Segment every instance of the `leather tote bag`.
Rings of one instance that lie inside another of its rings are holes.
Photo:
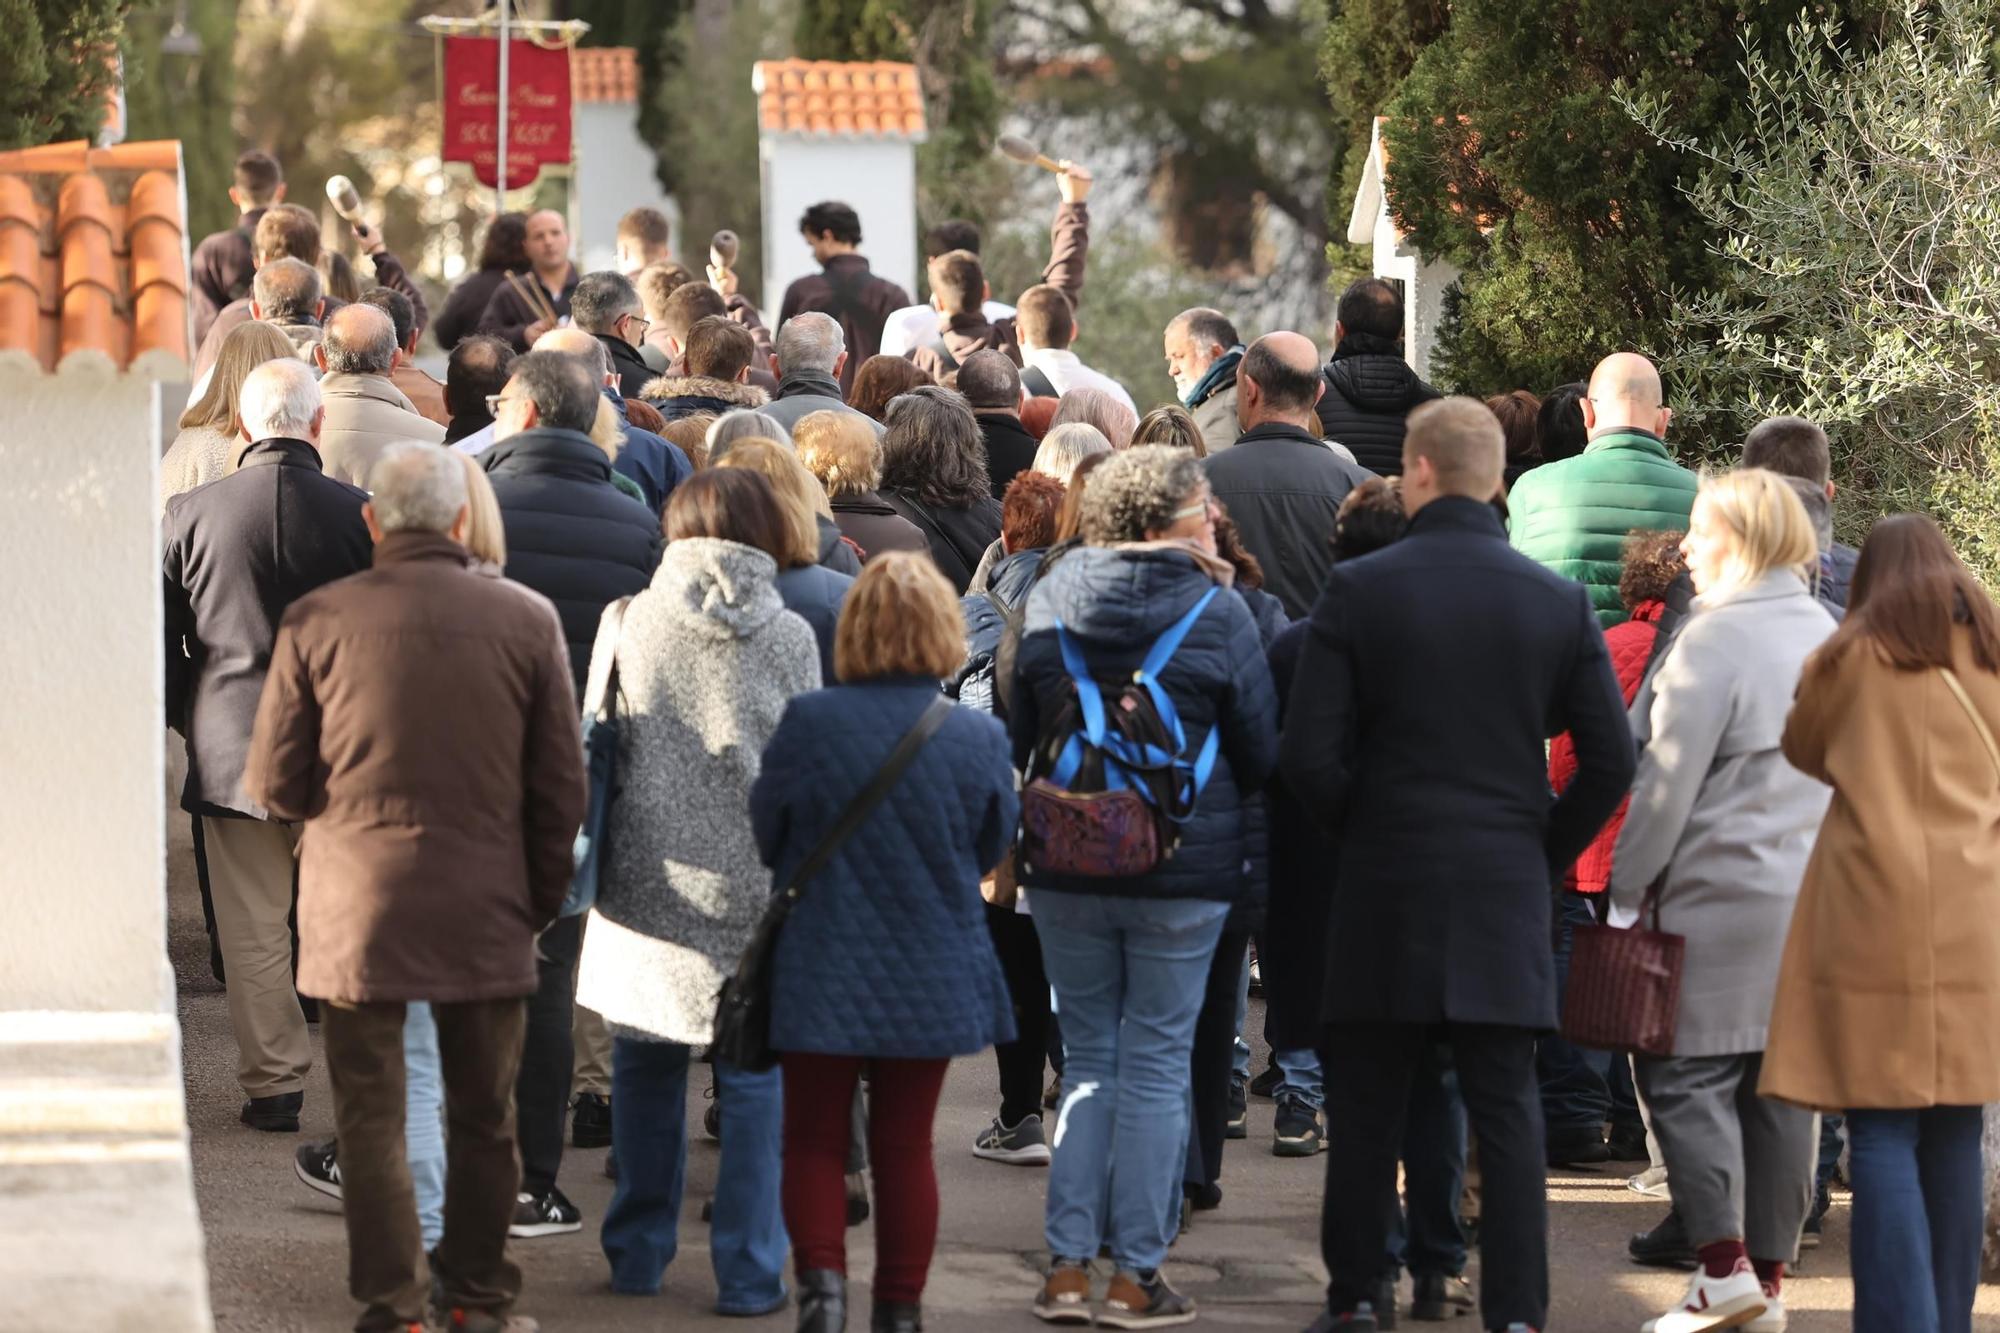
[[[1561,1017],[1561,1034],[1572,1043],[1589,1048],[1664,1057],[1673,1053],[1686,938],[1660,930],[1660,899],[1665,877],[1664,873],[1650,885],[1642,903],[1639,922],[1627,929],[1598,924],[1574,928],[1569,976]]]

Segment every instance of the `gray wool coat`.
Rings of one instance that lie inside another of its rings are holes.
[[[701,1046],[711,1041],[717,993],[740,956],[769,897],[771,882],[752,833],[747,800],[763,751],[792,697],[820,687],[819,655],[812,629],[779,600],[775,561],[755,548],[716,539],[685,539],[670,543],[649,587],[632,598],[616,636],[607,610],[592,655],[618,652],[619,784],[610,810],[607,857],[580,961],[577,1001],[603,1016],[620,1036]]]
[[[1789,765],[1781,750],[1782,736],[1805,659],[1833,632],[1836,624],[1795,573],[1779,570],[1734,593],[1701,600],[1631,705],[1630,717],[1641,752],[1630,808],[1617,843],[1610,892],[1618,919],[1630,920],[1651,881],[1666,872],[1660,903],[1661,930],[1686,937],[1674,1055],[1699,1057],[1763,1051],[1780,963],[1794,904],[1832,790]]]

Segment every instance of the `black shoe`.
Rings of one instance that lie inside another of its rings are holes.
[[[871,1210],[865,1175],[857,1173],[846,1176],[846,1225],[850,1228],[858,1226],[867,1221],[871,1214]]]
[[[1546,1138],[1546,1158],[1548,1166],[1555,1167],[1599,1164],[1613,1159],[1601,1129],[1591,1126],[1567,1129],[1551,1131]]]
[[[1378,1299],[1371,1304],[1366,1303],[1373,1321],[1368,1327],[1384,1331],[1395,1330],[1397,1326],[1399,1299],[1400,1274],[1395,1274],[1383,1280],[1378,1289]]]
[[[619,1166],[615,1147],[607,1154],[603,1168],[603,1173],[606,1178],[615,1182],[619,1177]]]
[[[1273,1064],[1249,1081],[1248,1090],[1251,1095],[1266,1099],[1274,1098],[1277,1090],[1283,1081],[1283,1073]]]
[[[1316,1155],[1326,1146],[1320,1112],[1295,1095],[1287,1094],[1277,1105],[1275,1120],[1273,1154],[1279,1157],[1308,1157]]]
[[[1232,1073],[1230,1080],[1228,1099],[1228,1117],[1225,1129],[1226,1139],[1242,1140],[1247,1138],[1247,1091],[1244,1082],[1235,1078]]]
[[[297,1133],[300,1127],[299,1118],[303,1103],[303,1091],[247,1099],[241,1110],[240,1119],[243,1124],[259,1131],[277,1133]]]
[[[1628,1254],[1635,1262],[1645,1265],[1691,1271],[1698,1266],[1698,1257],[1676,1209],[1670,1212],[1650,1231],[1632,1236],[1628,1243]]]
[[[611,1109],[609,1099],[596,1094],[584,1093],[578,1095],[573,1102],[571,1129],[573,1146],[581,1150],[608,1147],[612,1141]]]
[[[1650,1161],[1650,1154],[1643,1125],[1623,1126],[1614,1124],[1607,1140],[1607,1150],[1610,1160],[1621,1162]]]
[[[320,1015],[319,1002],[314,998],[301,995],[298,999],[303,1016],[309,1025],[317,1025],[320,1021]]]
[[[1218,1184],[1200,1184],[1189,1182],[1183,1182],[1183,1196],[1194,1211],[1211,1211],[1219,1208],[1224,1193]]]
[[[1410,1317],[1422,1321],[1441,1321],[1468,1314],[1477,1309],[1477,1301],[1471,1286],[1463,1276],[1425,1273],[1414,1275],[1414,1296]]]
[[[322,1144],[304,1144],[295,1152],[295,1173],[306,1186],[335,1199],[342,1199],[341,1177],[337,1157],[337,1140],[329,1140]]]
[[[558,1189],[552,1187],[547,1193],[539,1196],[524,1192],[518,1195],[516,1210],[508,1232],[512,1238],[523,1239],[578,1232],[583,1225],[580,1210]]]
[[[871,1323],[871,1333],[922,1333],[923,1327],[921,1307],[916,1304],[877,1301],[874,1305]]]
[[[1822,1243],[1825,1217],[1830,1208],[1830,1193],[1822,1192],[1816,1195],[1812,1210],[1804,1224],[1799,1247],[1803,1250],[1817,1249]]]
[[[716,1088],[712,1083],[704,1095],[709,1103],[704,1112],[703,1125],[705,1135],[711,1140],[719,1142],[721,1138],[721,1123],[719,1101],[716,1100]]]
[[[846,1284],[844,1274],[831,1270],[810,1269],[797,1272],[798,1333],[844,1333],[846,1326]]]

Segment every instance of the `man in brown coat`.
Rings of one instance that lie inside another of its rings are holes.
[[[823,272],[796,279],[785,292],[778,321],[781,328],[799,313],[820,312],[831,316],[841,327],[842,341],[849,354],[838,380],[843,398],[851,389],[860,364],[879,352],[883,328],[890,314],[912,303],[902,286],[873,274],[868,260],[858,252],[863,237],[858,213],[847,204],[828,201],[811,206],[800,219],[799,229]]]
[[[305,822],[300,863],[300,989],[322,999],[322,1029],[338,1128],[352,1295],[366,1306],[358,1330],[401,1330],[423,1323],[428,1286],[404,1140],[403,1027],[407,1002],[430,1001],[437,1026],[450,1135],[445,1233],[431,1260],[453,1330],[532,1330],[507,1316],[522,1279],[504,1252],[519,1179],[512,1096],[525,1028],[524,998],[537,987],[535,936],[555,919],[571,876],[573,843],[587,799],[577,709],[556,609],[536,592],[480,572],[461,544],[470,519],[461,462],[435,445],[398,444],[382,454],[364,516],[375,542],[374,567],[293,602],[279,629],[246,763],[245,786],[280,819]]]

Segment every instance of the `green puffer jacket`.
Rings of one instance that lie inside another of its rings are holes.
[[[1508,496],[1511,544],[1519,551],[1555,571],[1588,585],[1602,627],[1608,628],[1628,618],[1618,593],[1624,539],[1634,529],[1685,529],[1697,488],[1696,474],[1673,461],[1663,441],[1648,432],[1632,429],[1603,434],[1593,439],[1581,455],[1535,468],[1519,478]]]

